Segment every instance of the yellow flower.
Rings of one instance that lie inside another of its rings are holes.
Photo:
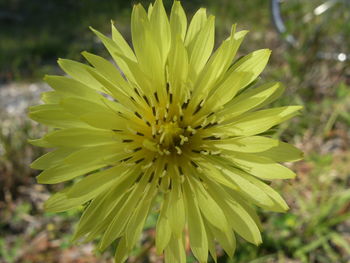
[[[92,29],[105,45],[118,67],[101,57],[85,52],[81,53],[92,66],[60,58],[59,65],[71,77],[47,76],[46,80],[54,90],[43,94],[45,104],[31,107],[30,118],[57,129],[40,139],[32,140],[32,144],[55,149],[32,163],[33,168],[44,170],[38,177],[38,183],[55,184],[80,177],[80,181],[51,197],[46,204],[46,210],[56,212],[67,210],[88,203],[77,228],[74,238],[88,241],[100,237],[99,248],[103,250],[115,240],[119,240],[115,258],[117,262],[123,262],[138,240],[151,209],[158,209],[159,215],[156,227],[156,246],[159,253],[165,252],[165,261],[169,263],[186,262],[184,239],[188,232],[191,250],[199,262],[207,262],[208,252],[216,259],[214,240],[218,242],[231,257],[235,253],[235,233],[254,244],[261,244],[260,223],[254,207],[258,206],[271,211],[284,212],[288,207],[282,197],[263,181],[293,178],[296,174],[278,163],[301,159],[301,152],[289,144],[264,136],[270,128],[296,115],[301,106],[291,106],[257,110],[278,98],[284,90],[283,86],[276,82],[250,86],[267,64],[270,51],[265,49],[255,51],[231,64],[247,31],[236,32],[233,25],[231,34],[212,55],[214,40],[214,16],[207,16],[205,9],[199,9],[187,28],[187,19],[179,1],[174,1],[169,20],[161,0],[157,0],[147,11],[140,5],[135,5],[132,13],[131,24],[133,51],[113,25],[111,39]]]

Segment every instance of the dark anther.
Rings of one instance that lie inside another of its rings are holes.
[[[211,136],[203,138],[203,140],[220,140],[221,138],[220,137]]]
[[[178,166],[178,170],[180,175],[184,175],[183,172],[182,167]]]
[[[212,112],[206,117],[208,118],[212,116],[212,115],[216,113]]]
[[[138,118],[142,119],[141,115],[137,112],[134,112],[134,113]]]
[[[172,180],[170,178],[169,187],[168,185],[168,190],[171,190],[172,188]]]
[[[122,130],[116,129],[111,130],[114,132],[122,132]]]
[[[150,125],[149,121],[146,121],[147,126],[151,127],[151,123]]]
[[[173,98],[173,94],[171,92],[169,96],[170,104],[172,104]]]
[[[131,156],[132,157],[128,157],[126,158],[121,160],[121,162],[125,162],[131,159],[133,157]]]
[[[192,152],[200,154],[202,152],[199,150],[192,150]]]
[[[200,167],[196,164],[196,163],[191,160],[190,163],[196,168]]]
[[[196,129],[196,130],[201,128],[203,126],[199,125],[193,128]]]
[[[198,104],[194,113],[192,114],[195,114],[199,112],[202,107],[201,104],[203,101],[202,99],[199,104]]]
[[[157,102],[159,103],[159,100],[157,92],[154,92],[154,96]]]
[[[166,86],[166,91],[168,95],[169,92],[169,83],[167,81]]]
[[[141,97],[137,89],[135,87],[134,89],[135,93],[140,97]]]
[[[143,98],[147,104],[149,107],[150,105],[148,99],[146,95],[144,95]]]
[[[138,147],[134,149],[133,148],[133,152],[136,152],[141,150],[142,148],[143,147]]]
[[[136,135],[140,136],[144,136],[144,134],[139,132],[137,132]]]
[[[141,173],[138,177],[135,182],[138,183],[141,179],[144,174],[145,173]]]
[[[210,123],[203,127],[203,129],[206,129],[214,126],[218,124],[217,122],[213,122],[215,123]]]
[[[167,162],[164,166],[164,171],[167,171],[168,167],[168,163]]]
[[[189,103],[189,101],[187,101],[183,103],[181,107],[182,109],[186,109]]]
[[[134,141],[131,139],[123,139],[124,140],[121,142],[125,143],[129,143]]]
[[[180,121],[183,121],[183,115],[180,116]]]
[[[136,101],[131,95],[130,97],[131,99],[136,102]]]
[[[135,160],[135,164],[137,164],[143,161],[145,158],[142,158],[136,161]]]
[[[158,181],[158,185],[161,185],[162,179],[163,178],[159,178]]]
[[[156,110],[154,106],[152,108],[152,112],[153,116],[156,116]]]
[[[149,179],[148,183],[151,183],[154,177],[154,173],[155,174],[153,171]]]

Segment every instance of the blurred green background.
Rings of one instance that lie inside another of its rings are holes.
[[[302,115],[275,129],[275,136],[294,144],[305,152],[305,160],[289,166],[299,175],[295,180],[272,183],[286,199],[291,208],[288,213],[282,214],[260,211],[264,226],[263,243],[258,248],[239,239],[235,256],[230,260],[218,247],[220,263],[299,262],[345,263],[350,262],[350,88],[350,72],[349,61],[343,62],[321,59],[316,55],[323,49],[339,51],[350,44],[346,39],[336,40],[343,35],[350,36],[349,26],[344,29],[344,25],[350,25],[349,14],[324,21],[316,28],[312,21],[298,28],[298,14],[304,13],[305,2],[327,2],[312,0],[308,1],[294,0],[295,4],[290,10],[286,9],[287,26],[297,31],[302,42],[297,48],[289,47],[275,29],[272,22],[269,1],[253,0],[183,0],[182,4],[190,17],[198,7],[208,7],[208,12],[216,16],[216,35],[218,44],[228,35],[232,24],[238,22],[238,28],[251,30],[239,51],[239,56],[259,48],[270,48],[273,52],[270,62],[263,75],[264,80],[281,80],[287,87],[287,91],[276,105],[299,104],[305,106]],[[0,263],[29,263],[112,262],[111,250],[102,254],[94,253],[92,244],[70,245],[70,238],[81,211],[73,211],[57,214],[46,213],[43,209],[43,203],[51,192],[62,189],[62,185],[47,186],[35,185],[36,172],[28,167],[31,161],[43,153],[41,149],[28,145],[27,139],[40,137],[47,129],[28,120],[26,116],[26,106],[38,103],[39,92],[48,88],[40,82],[44,74],[62,74],[55,64],[58,57],[82,60],[80,52],[85,50],[107,56],[106,52],[87,27],[92,26],[105,34],[109,34],[111,18],[129,42],[130,30],[129,25],[132,6],[136,1],[114,0],[0,0]],[[157,214],[151,214],[141,241],[128,261],[134,263],[163,262],[153,249],[154,228]],[[167,10],[171,9],[172,1],[164,0]],[[187,262],[196,262],[189,253]],[[147,6],[151,1],[139,1]]]

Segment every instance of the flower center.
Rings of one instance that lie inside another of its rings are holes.
[[[160,131],[161,134],[160,139],[160,143],[165,147],[170,148],[168,147],[174,146],[180,142],[180,138],[179,135],[182,134],[183,130],[180,128],[179,127],[177,122],[167,122],[162,125]]]

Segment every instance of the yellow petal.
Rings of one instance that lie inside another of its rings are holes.
[[[170,25],[171,31],[172,41],[176,40],[178,36],[180,36],[182,41],[183,42],[185,38],[187,27],[187,18],[180,1],[174,1],[171,11],[170,20]]]
[[[205,8],[200,8],[195,14],[192,19],[189,26],[188,31],[186,35],[185,44],[187,46],[191,45],[195,37],[204,26],[207,21],[207,17],[206,10]]]
[[[161,57],[162,64],[164,65],[167,59],[170,48],[171,42],[171,34],[169,21],[163,5],[163,1],[161,0],[156,0],[154,5],[150,19],[150,24],[152,31],[155,40],[158,45]]]
[[[184,186],[184,191],[186,199],[186,209],[187,215],[190,244],[193,255],[197,258],[200,263],[206,263],[208,256],[208,246],[206,232],[204,225],[202,216],[195,196],[194,195],[192,187],[189,186],[189,182],[188,181],[183,184]]]

